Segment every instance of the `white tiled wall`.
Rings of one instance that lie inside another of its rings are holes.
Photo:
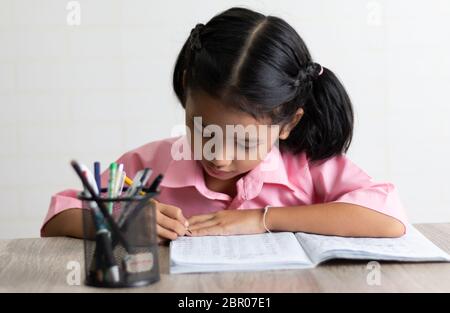
[[[355,137],[350,153],[351,158],[378,180],[391,180],[397,185],[413,222],[450,221],[450,184],[447,176],[450,172],[449,86],[450,78],[450,1],[369,1],[353,0],[344,2],[331,0],[311,1],[226,1],[80,0],[81,26],[69,26],[66,21],[68,0],[0,0],[0,178],[0,238],[36,237],[52,192],[79,185],[67,162],[74,157],[88,164],[96,158],[106,164],[127,150],[152,140],[170,136],[172,127],[183,122],[183,114],[171,90],[171,75],[175,58],[190,29],[198,22],[206,22],[212,15],[233,5],[244,6],[283,17],[295,27],[307,43],[317,61],[334,70],[342,79],[354,102],[357,118]]]

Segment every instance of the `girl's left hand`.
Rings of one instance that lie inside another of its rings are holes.
[[[221,235],[257,234],[266,232],[263,223],[263,209],[248,209],[244,210],[223,210],[212,213],[193,216],[188,219],[189,223],[189,229],[192,234],[187,233],[187,235],[196,236]]]

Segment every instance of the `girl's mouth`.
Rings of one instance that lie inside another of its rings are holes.
[[[204,167],[207,172],[212,176],[223,178],[231,175],[235,172],[232,171],[226,171],[220,170],[215,167],[208,164],[205,164]]]

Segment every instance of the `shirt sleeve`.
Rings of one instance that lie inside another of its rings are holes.
[[[392,217],[402,222],[406,229],[408,224],[406,215],[398,194],[397,189],[393,184],[385,182],[376,182],[367,174],[344,155],[340,155],[310,166],[310,172],[313,183],[316,203],[337,202],[343,202],[362,206]]]
[[[72,189],[68,189],[57,193],[52,196],[51,199],[48,211],[40,230],[41,236],[43,236],[43,229],[47,222],[55,216],[60,213],[68,209],[78,208],[82,209],[82,202],[76,198],[80,190]],[[139,153],[135,151],[125,153],[115,162],[119,163],[123,163],[124,167],[127,171],[127,176],[133,177],[138,170],[143,168],[142,160]],[[104,170],[101,175],[102,186],[106,188],[108,181],[108,176],[109,170]]]

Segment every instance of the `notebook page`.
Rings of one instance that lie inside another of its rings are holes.
[[[285,264],[292,263],[309,264],[311,263],[307,256],[299,244],[293,233],[283,232],[285,233],[271,233],[250,235],[228,236],[181,237],[171,242],[170,251],[171,262],[175,264],[194,264],[198,265],[217,264],[272,264],[276,263]]]
[[[331,236],[326,236],[302,233],[296,233],[297,238],[313,262],[317,264],[328,259],[337,258],[364,259],[394,260],[399,261],[441,261],[450,260],[450,256],[435,245],[413,227],[409,225],[407,234],[399,238],[354,238]]]

